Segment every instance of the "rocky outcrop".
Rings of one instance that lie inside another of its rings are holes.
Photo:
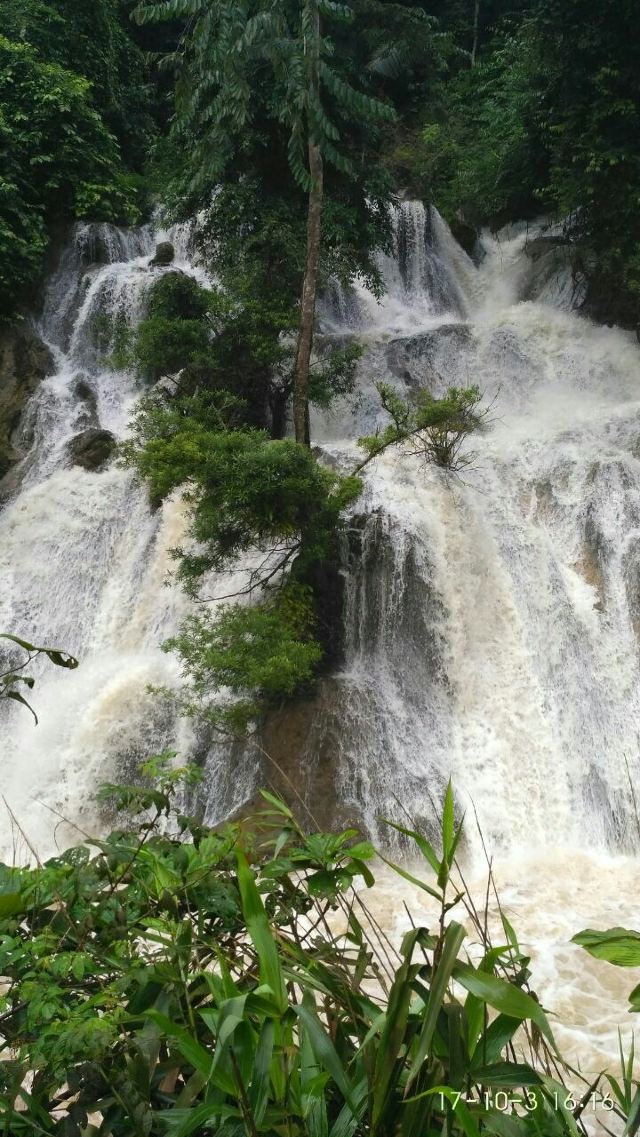
[[[0,480],[4,477],[13,465],[24,456],[24,450],[20,445],[18,430],[22,413],[26,403],[44,377],[52,373],[54,368],[51,352],[27,323],[0,328]]]
[[[78,465],[87,470],[94,471],[103,467],[113,454],[116,444],[116,438],[110,431],[95,427],[90,427],[77,435],[68,443],[67,448],[70,459],[74,465]]]

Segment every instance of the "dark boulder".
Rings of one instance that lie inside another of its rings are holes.
[[[163,267],[167,266],[173,262],[175,257],[175,252],[173,244],[167,241],[157,243],[155,254],[150,263],[151,267]]]
[[[91,427],[78,434],[69,442],[67,447],[72,463],[80,466],[87,470],[95,471],[103,467],[113,454],[116,444],[116,439],[110,431],[95,427]]]

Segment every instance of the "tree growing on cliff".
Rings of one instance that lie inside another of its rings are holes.
[[[349,176],[352,165],[341,144],[341,131],[348,124],[394,119],[393,107],[358,88],[335,64],[332,41],[323,33],[322,22],[351,22],[355,16],[351,7],[328,0],[297,0],[276,6],[259,0],[247,8],[231,0],[164,0],[156,4],[141,4],[134,13],[139,22],[163,20],[177,15],[193,18],[185,42],[184,66],[178,88],[179,127],[196,139],[195,180],[207,180],[210,192],[237,149],[243,147],[243,136],[259,111],[267,121],[276,121],[288,134],[286,145],[290,172],[295,184],[307,193],[306,251],[293,386],[293,413],[296,441],[309,445],[309,385],[319,267],[325,160]]]

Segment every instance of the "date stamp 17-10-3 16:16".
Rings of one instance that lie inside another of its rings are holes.
[[[460,1102],[487,1110],[495,1110],[501,1112],[534,1112],[542,1107],[544,1103],[558,1111],[565,1110],[573,1114],[580,1105],[582,1112],[594,1112],[598,1111],[611,1112],[614,1108],[614,1102],[609,1095],[592,1091],[584,1098],[569,1093],[545,1090],[544,1095],[525,1089],[518,1093],[501,1090],[483,1092],[479,1096],[462,1092],[439,1091],[440,1103],[443,1110],[447,1104],[455,1109]]]

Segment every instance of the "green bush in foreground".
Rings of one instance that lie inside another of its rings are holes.
[[[186,1137],[191,1134],[353,1137],[357,1135],[545,1137],[584,1133],[580,1108],[562,1084],[562,1067],[545,1013],[528,986],[528,963],[506,918],[504,944],[493,947],[468,895],[463,897],[483,959],[476,966],[464,956],[465,929],[447,913],[462,898],[451,888],[450,875],[462,825],[455,825],[451,788],[444,799],[439,853],[421,836],[411,833],[434,878],[420,884],[438,903],[434,929],[412,928],[398,953],[370,931],[366,908],[351,888],[356,877],[370,887],[372,847],[352,830],[336,835],[304,834],[285,805],[270,796],[251,837],[239,824],[214,833],[175,811],[176,784],[189,770],[171,770],[168,756],[145,769],[156,778],[149,789],[106,788],[105,794],[119,810],[140,815],[139,823],[72,850],[38,868],[2,868],[0,876],[0,973],[7,977],[0,1020],[4,1043],[0,1057],[0,1131],[13,1137],[53,1133],[69,1137]]]

